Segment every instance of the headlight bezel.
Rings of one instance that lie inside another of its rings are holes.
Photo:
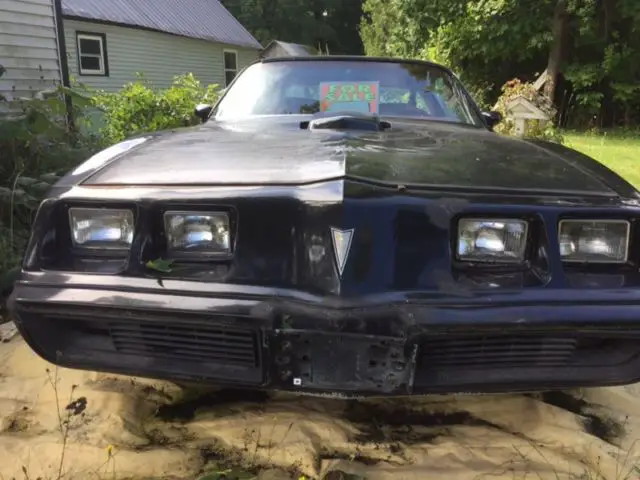
[[[175,208],[169,207],[164,208],[160,213],[161,234],[163,241],[163,249],[167,259],[182,260],[192,262],[202,262],[230,260],[234,256],[236,235],[235,234],[236,225],[235,216],[231,210],[212,206],[205,208],[199,208],[179,207]],[[175,249],[170,247],[169,228],[167,221],[168,217],[173,215],[196,216],[222,216],[226,219],[229,238],[229,247],[227,251],[204,250],[204,249],[191,251],[182,249]]]
[[[125,255],[131,250],[135,236],[137,223],[137,217],[135,209],[123,206],[107,206],[101,207],[95,206],[67,205],[67,225],[69,236],[69,240],[72,250],[86,254],[90,254],[93,256],[104,256]],[[131,237],[131,241],[127,244],[108,245],[105,241],[97,245],[85,245],[76,242],[74,231],[74,212],[78,211],[87,212],[95,212],[99,214],[110,213],[123,213],[130,215]]]
[[[632,222],[628,219],[622,218],[606,218],[598,217],[594,218],[584,217],[565,217],[559,219],[557,226],[557,247],[561,262],[572,266],[589,265],[610,265],[621,266],[628,263],[630,259],[631,251]],[[606,223],[623,224],[627,227],[624,240],[625,250],[625,254],[624,259],[620,260],[604,259],[596,259],[590,260],[565,258],[561,253],[561,241],[562,227],[564,223],[583,224],[600,223]]]
[[[466,266],[477,265],[486,268],[521,268],[527,262],[530,245],[530,238],[532,227],[530,219],[519,216],[509,216],[499,215],[495,216],[487,215],[462,215],[455,218],[454,230],[455,236],[453,239],[454,254],[453,256],[457,264]],[[518,257],[511,258],[507,257],[481,257],[471,258],[460,254],[459,249],[462,231],[461,229],[464,221],[487,223],[519,223],[523,225],[524,229],[522,235],[523,239],[523,243]]]

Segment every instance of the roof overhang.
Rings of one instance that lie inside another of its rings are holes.
[[[519,96],[506,103],[505,108],[510,115],[515,118],[539,120],[550,120],[550,116],[543,111],[532,102],[522,96]]]

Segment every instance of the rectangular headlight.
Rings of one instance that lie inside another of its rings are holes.
[[[223,254],[231,252],[229,215],[224,212],[177,212],[169,211],[164,214],[165,232],[169,251],[188,253],[189,252],[197,252],[213,254]]]
[[[134,216],[131,210],[91,208],[74,208],[69,208],[69,216],[72,242],[75,247],[95,249],[125,250],[131,247],[134,230]]]
[[[511,219],[488,219],[464,218],[459,220],[458,227],[457,256],[459,260],[479,262],[499,262],[518,263],[524,261],[528,226],[527,221]]]
[[[562,260],[568,262],[619,263],[627,262],[630,230],[630,223],[625,220],[582,220],[573,219],[559,221],[559,247]]]

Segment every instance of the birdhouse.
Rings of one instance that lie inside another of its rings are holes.
[[[506,113],[506,117],[513,120],[515,125],[515,135],[522,137],[526,134],[528,121],[537,120],[545,123],[550,120],[550,116],[538,107],[535,104],[524,97],[518,96],[507,103],[505,107]]]

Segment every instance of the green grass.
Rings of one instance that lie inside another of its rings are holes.
[[[640,190],[640,132],[634,133],[626,133],[618,132],[597,134],[577,133],[565,133],[565,145],[596,159],[623,177]]]

